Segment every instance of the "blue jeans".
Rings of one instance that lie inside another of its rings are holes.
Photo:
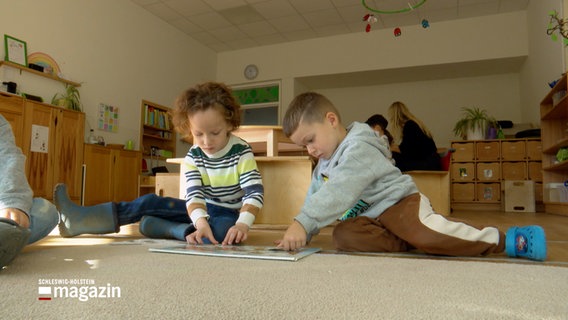
[[[59,215],[56,207],[50,202],[42,198],[34,198],[30,214],[30,237],[27,244],[31,244],[46,237],[55,227],[59,221]]]
[[[223,207],[210,204],[207,204],[207,211],[210,216],[209,220],[209,224],[212,230],[214,238],[219,242],[223,241],[229,229],[234,226],[238,218],[239,214],[239,210],[235,209],[231,209]],[[203,239],[205,243],[210,243],[207,239]]]
[[[173,222],[189,224],[192,222],[187,211],[185,200],[168,197],[160,197],[154,194],[146,194],[130,202],[119,202],[114,204],[116,213],[120,226],[137,222],[144,216],[152,216],[164,219]],[[235,224],[239,214],[239,210],[227,208],[210,204],[207,204],[207,211],[210,216],[209,223],[216,241],[222,242],[228,230]]]
[[[120,202],[114,203],[115,211],[120,226],[138,222],[144,216],[152,216],[164,219],[169,221],[183,223],[191,223],[184,200],[170,197],[160,197],[154,194],[147,194],[129,202]]]

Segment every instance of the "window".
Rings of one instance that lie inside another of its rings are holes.
[[[280,82],[269,82],[265,83],[260,83],[249,85],[236,85],[232,87],[233,94],[242,107],[242,125],[278,125],[279,121],[280,97]]]

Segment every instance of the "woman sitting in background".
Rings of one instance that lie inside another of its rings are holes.
[[[441,170],[441,163],[439,154],[437,152],[437,148],[431,133],[421,120],[415,117],[408,109],[404,103],[397,101],[392,103],[388,110],[388,114],[390,119],[391,131],[395,140],[395,144],[391,148],[396,165],[402,172],[414,170]],[[398,147],[395,146],[398,142]]]

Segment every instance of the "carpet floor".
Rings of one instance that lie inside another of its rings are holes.
[[[568,319],[568,268],[531,262],[510,263],[504,258],[470,260],[437,258],[420,255],[356,255],[336,254],[329,250],[292,262],[194,256],[148,252],[149,247],[159,247],[179,243],[171,240],[129,239],[107,243],[104,238],[76,238],[66,240],[65,245],[44,246],[26,250],[7,268],[0,272],[0,291],[2,295],[0,317],[5,319],[292,319]]]

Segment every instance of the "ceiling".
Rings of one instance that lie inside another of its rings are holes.
[[[363,21],[363,16],[371,12],[362,5],[361,0],[130,0],[199,42],[217,52],[241,49],[307,39],[359,32],[364,32],[367,22]],[[529,0],[429,0],[416,9],[396,14],[375,14],[378,21],[372,24],[372,30],[387,29],[420,24],[423,19],[427,19],[430,25],[442,21],[526,10]],[[404,9],[417,4],[423,0],[365,0],[366,6],[383,11],[390,11]]]

